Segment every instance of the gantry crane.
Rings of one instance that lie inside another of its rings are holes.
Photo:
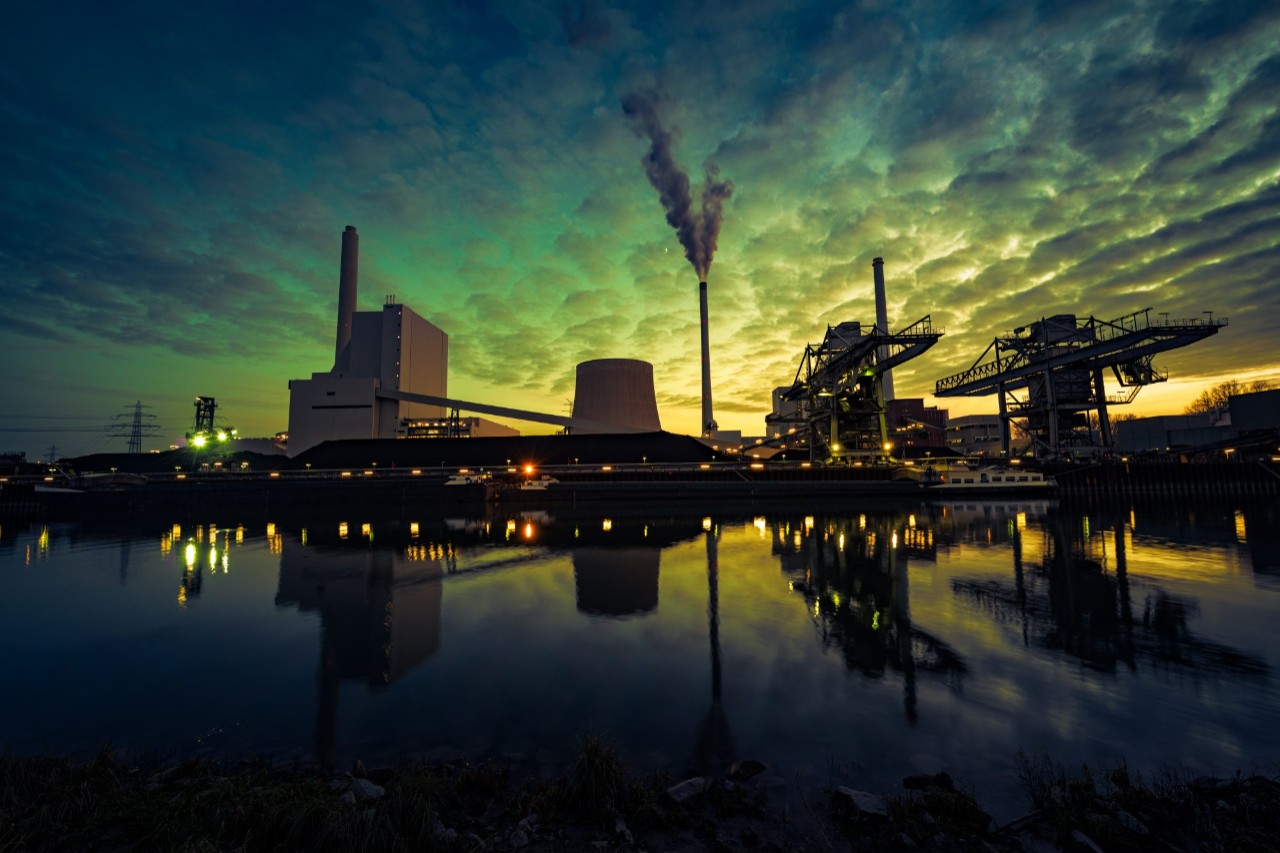
[[[926,316],[893,335],[869,325],[865,334],[861,322],[847,321],[828,327],[822,343],[807,345],[791,386],[781,390],[780,401],[795,404],[786,414],[771,417],[806,435],[788,437],[793,441],[807,440],[814,455],[820,455],[832,461],[882,457],[888,452],[883,379],[887,371],[916,357],[935,344],[944,333],[932,326],[930,316]]]
[[[1229,321],[1204,311],[1207,317],[1171,321],[1165,313],[1154,323],[1147,308],[1113,320],[1079,319],[1074,315],[1056,315],[1013,330],[1012,336],[997,337],[969,369],[936,382],[936,397],[998,395],[1003,453],[1009,454],[1012,424],[1027,434],[1038,457],[1067,457],[1085,448],[1110,450],[1114,447],[1107,407],[1130,403],[1142,387],[1168,379],[1152,364],[1155,354],[1182,347],[1216,334]],[[1108,398],[1104,386],[1104,371],[1110,368],[1123,392]],[[1097,412],[1098,439],[1095,443],[1089,415]]]

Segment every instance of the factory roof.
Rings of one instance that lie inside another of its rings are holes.
[[[293,459],[291,467],[339,468],[375,465],[382,467],[490,467],[523,464],[546,465],[619,463],[670,463],[711,461],[722,457],[696,438],[664,432],[622,434],[584,434],[471,438],[346,440],[325,442],[302,453]]]

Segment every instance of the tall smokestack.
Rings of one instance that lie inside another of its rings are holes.
[[[343,232],[340,267],[340,281],[335,352],[335,368],[350,340],[353,316],[356,310],[358,269],[358,235],[355,227],[348,225]]]
[[[876,307],[876,324],[879,331],[883,336],[889,334],[884,276],[883,271],[883,258],[875,257],[872,263],[873,268],[875,301]],[[882,376],[882,385],[884,396],[886,402],[894,399],[894,390],[891,372],[886,370]],[[879,358],[883,361],[887,356],[887,348],[882,347],[879,352]]]
[[[699,285],[701,337],[702,425],[702,436],[709,436],[719,428],[713,417],[709,354],[708,308],[707,283],[703,280]]]

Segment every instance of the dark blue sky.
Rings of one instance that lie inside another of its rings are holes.
[[[52,437],[70,453],[89,448],[92,434],[25,431],[73,414],[105,421],[138,399],[154,407],[169,439],[188,429],[195,395],[215,395],[228,421],[255,435],[286,428],[288,381],[331,366],[340,231],[349,223],[361,231],[361,308],[375,308],[391,293],[450,334],[450,392],[457,397],[560,412],[572,391],[574,365],[592,357],[652,360],[665,427],[693,431],[698,423],[697,283],[640,164],[646,148],[619,107],[628,91],[652,93],[696,186],[708,161],[733,183],[710,279],[716,416],[722,426],[760,433],[772,387],[791,381],[804,343],[819,341],[828,322],[872,319],[870,258],[885,257],[893,328],[930,314],[947,336],[896,378],[899,395],[928,396],[936,379],[969,366],[994,335],[1055,312],[1113,318],[1148,306],[1176,317],[1229,316],[1231,325],[1215,338],[1157,360],[1172,382],[1142,394],[1133,409],[1177,411],[1207,382],[1280,376],[1275,338],[1280,309],[1280,9],[1273,3],[548,3],[214,3],[27,4],[9,11],[0,42],[0,356],[0,448],[42,453]],[[953,412],[995,409],[993,400],[947,401]]]

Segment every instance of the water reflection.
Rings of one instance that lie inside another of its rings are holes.
[[[883,678],[887,668],[902,674],[904,715],[913,725],[918,719],[916,672],[940,677],[952,690],[959,693],[967,667],[959,654],[947,642],[911,623],[908,565],[912,559],[928,561],[935,559],[933,531],[920,524],[915,513],[902,512],[784,519],[772,524],[772,549],[795,592],[801,595],[824,645],[840,650],[846,667],[870,678]]]
[[[209,749],[292,750],[330,763],[456,748],[472,754],[567,752],[583,730],[607,731],[647,768],[714,770],[739,757],[877,767],[892,785],[923,755],[938,769],[1002,774],[1018,746],[1147,761],[1238,761],[1269,749],[1277,693],[1268,675],[1278,644],[1268,627],[1277,606],[1277,506],[1068,509],[1048,503],[961,502],[806,514],[781,507],[668,518],[654,509],[566,513],[490,511],[479,518],[312,516],[239,524],[167,517],[129,525],[38,525],[0,537],[0,643],[26,652],[0,660],[8,702],[0,707],[0,729],[12,743],[97,748],[115,732],[125,745],[183,750],[211,731],[231,732]],[[172,677],[174,647],[198,679]],[[93,718],[52,709],[82,707],[97,702]]]
[[[704,774],[722,770],[736,757],[733,738],[725,711],[722,696],[719,599],[719,567],[718,548],[720,528],[713,524],[705,533],[708,591],[707,614],[711,670],[711,704],[699,727],[693,760],[693,771]]]
[[[349,525],[339,524],[332,538],[311,529],[305,547],[300,534],[292,538],[281,548],[278,589],[275,599],[277,607],[296,607],[302,611],[319,611],[321,622],[316,753],[322,766],[331,766],[334,758],[340,681],[361,679],[374,691],[386,688],[433,655],[440,646],[443,589],[439,581],[446,569],[441,557],[425,558],[417,549],[376,549],[349,537]],[[372,529],[366,524],[361,535],[371,546]]]
[[[1148,580],[1136,585],[1129,579],[1129,540],[1136,518],[1124,515],[1109,518],[1058,514],[1037,519],[1041,524],[1033,530],[1019,521],[1022,511],[1005,505],[985,505],[980,518],[952,510],[952,529],[962,538],[985,534],[988,541],[1006,535],[1012,545],[1012,582],[995,579],[958,577],[951,581],[954,593],[1016,632],[1024,645],[1064,654],[1097,671],[1112,673],[1122,666],[1131,673],[1143,667],[1161,674],[1247,678],[1265,677],[1269,670],[1264,659],[1203,638],[1191,630],[1189,622],[1200,613],[1196,598],[1171,592]],[[1040,560],[1025,560],[1029,544]],[[1135,613],[1134,597],[1141,597]],[[1040,539],[1029,543],[1028,535]]]

